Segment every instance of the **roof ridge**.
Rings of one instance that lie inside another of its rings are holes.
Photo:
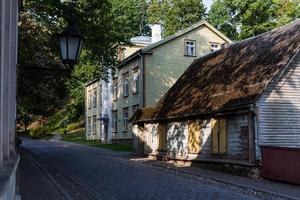
[[[269,31],[261,33],[257,35],[241,40],[234,42],[226,46],[228,47],[232,45],[238,44],[243,42],[257,38],[270,33],[273,32],[275,32],[279,30],[280,29],[282,29],[294,23],[299,22],[300,22],[300,19],[297,19],[289,23],[275,28]]]

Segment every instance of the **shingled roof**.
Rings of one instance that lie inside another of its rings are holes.
[[[155,106],[138,111],[131,120],[135,122],[152,120],[179,119],[184,117],[204,115],[212,113],[216,113],[231,108],[255,103],[259,96],[271,81],[277,75],[284,69],[298,51],[300,44],[300,20],[294,22],[269,32],[230,45],[218,51],[206,55],[195,60],[191,65],[178,80]]]

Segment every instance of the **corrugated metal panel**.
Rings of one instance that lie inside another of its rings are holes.
[[[278,81],[271,84],[267,90],[263,93],[258,102],[258,145],[268,145],[282,147],[300,147],[300,54],[298,54],[295,59],[291,64],[287,71]]]
[[[298,184],[300,184],[300,149],[290,148],[271,147],[267,147],[263,146],[262,149],[262,165],[263,163],[262,173],[263,177],[270,179],[283,181]]]

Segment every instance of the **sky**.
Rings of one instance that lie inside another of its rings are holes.
[[[203,0],[204,5],[207,7],[207,12],[209,10],[213,0]]]

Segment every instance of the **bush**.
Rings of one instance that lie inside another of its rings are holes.
[[[29,135],[31,138],[38,139],[46,136],[46,129],[43,127],[38,127],[30,129]]]
[[[69,132],[75,130],[79,128],[83,127],[83,122],[77,122],[75,123],[69,124],[66,129],[68,133]]]

